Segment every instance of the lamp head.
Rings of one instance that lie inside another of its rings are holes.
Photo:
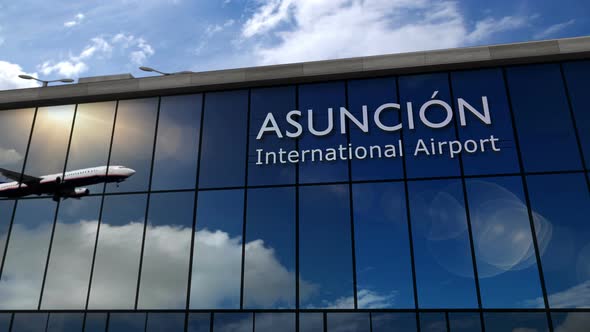
[[[22,79],[32,80],[30,79],[35,79],[35,78],[29,75],[21,74],[17,76]]]

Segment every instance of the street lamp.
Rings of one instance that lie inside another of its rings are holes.
[[[17,76],[20,77],[18,78],[29,80],[35,80],[41,82],[43,87],[47,87],[49,83],[55,82],[70,83],[74,82],[74,80],[69,78],[58,79],[56,80],[52,80],[46,81],[48,80],[42,80],[29,75],[22,74]]]
[[[191,71],[185,71],[169,73],[160,71],[150,67],[141,66],[139,69],[146,72],[153,72],[158,73],[165,76],[181,74],[185,74],[194,73]]]

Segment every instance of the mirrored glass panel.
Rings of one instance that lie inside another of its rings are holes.
[[[324,186],[309,186],[301,187],[299,191],[299,233],[299,252],[300,258],[299,289],[300,307],[305,308],[354,308],[354,299],[352,279],[352,253],[349,196],[348,185],[328,185]]]
[[[205,109],[202,138],[201,160],[199,174],[199,188],[205,188],[243,186],[245,181],[246,149],[248,110],[248,90],[229,91],[209,93],[205,95]]]
[[[202,95],[190,95],[163,97],[160,106],[152,182],[152,190],[190,189],[195,188],[196,182],[197,166],[202,103]]]
[[[529,216],[522,187],[522,181],[520,177],[504,177],[500,178],[470,179],[466,180],[469,208],[470,212],[482,303],[484,308],[524,308],[539,307],[538,298],[542,297],[538,270],[532,237]],[[547,238],[542,235],[547,233],[543,227],[536,227],[537,239],[540,248],[546,247]]]
[[[0,309],[25,309],[32,310],[38,308],[41,290],[53,224],[55,216],[56,203],[49,199],[29,199],[18,201],[8,246],[6,253],[0,286]]]
[[[244,285],[244,307],[249,308],[295,308],[295,285],[296,281],[295,266],[296,247],[295,242],[296,204],[295,199],[295,188],[267,188],[248,190],[246,230],[246,235]]]
[[[116,108],[116,102],[107,102],[83,104],[78,105],[76,111],[75,120],[66,170],[73,171],[90,168],[102,167],[107,165]],[[89,189],[91,193],[102,193],[104,185],[104,179],[101,180],[95,173],[84,173],[74,176],[68,176],[70,183],[73,179],[78,186]]]
[[[184,309],[186,305],[193,219],[194,193],[187,192],[179,193],[164,193],[151,195],[145,239],[143,257],[138,305],[139,309]]]
[[[84,313],[54,313],[49,313],[49,320],[48,320],[46,332],[82,332],[83,323],[84,317]]]
[[[456,312],[449,312],[448,315],[449,323],[449,327],[451,332],[476,332],[481,331],[481,318],[479,313],[473,312],[466,313]]]
[[[517,331],[526,331],[545,332],[549,331],[547,324],[547,314],[534,312],[520,312],[514,313],[505,312],[501,313],[484,313],[485,332],[492,332]]]
[[[14,315],[11,332],[45,332],[47,324],[48,317],[48,313],[15,313]]]
[[[20,109],[16,110],[10,110],[0,111],[0,167],[21,174],[29,140],[29,136],[31,131],[35,109]],[[15,178],[9,178],[0,172],[0,197],[10,196],[14,194],[13,190],[17,185],[17,183],[7,184],[18,180]]]
[[[514,136],[509,104],[507,99],[505,86],[501,69],[487,69],[481,70],[453,72],[451,76],[453,92],[455,99],[455,111],[463,109],[464,117],[464,126],[461,120],[461,113],[459,113],[459,138],[465,142],[465,148],[472,149],[474,145],[479,148],[473,153],[469,153],[468,149],[461,156],[463,163],[465,175],[514,173],[519,171],[518,158]],[[489,112],[489,124],[481,119],[486,117],[486,106]],[[459,98],[463,99],[469,106],[457,104]],[[466,142],[472,139],[476,144]],[[474,107],[475,112],[469,109]]]
[[[347,332],[352,331],[363,332],[367,332],[371,331],[369,313],[327,313],[327,322],[328,332]]]
[[[420,325],[420,331],[429,332],[447,332],[446,318],[444,313],[432,312],[423,312],[419,313]]]
[[[110,313],[109,317],[108,330],[110,332],[141,332],[145,331],[146,323],[146,313]]]
[[[381,126],[388,127],[398,126],[401,122],[401,110],[386,104],[398,103],[396,78],[381,78],[366,80],[354,80],[348,82],[348,110],[358,122],[365,126],[358,126],[353,119],[346,121],[350,134],[350,139],[354,149],[359,149],[359,154],[363,154],[361,147],[367,149],[367,157],[362,159],[353,159],[351,163],[353,180],[396,179],[403,177],[403,162],[401,152],[400,130],[390,131],[382,130],[374,120],[378,110],[377,117]]]
[[[560,174],[558,175],[543,175],[527,177],[528,189],[536,228],[545,233],[537,235],[544,245],[541,249],[542,253],[541,259],[550,308],[573,308],[590,307],[590,295],[583,290],[590,289],[590,225],[587,220],[590,213],[590,197],[584,174]],[[543,298],[538,298],[538,306],[543,306]]]
[[[391,331],[402,332],[417,332],[416,321],[416,313],[372,313],[371,317],[372,321],[372,332],[387,332]]]
[[[79,200],[70,199],[64,200],[60,203],[57,220],[55,227],[51,252],[43,294],[41,306],[42,309],[84,309],[86,304],[91,267],[96,238],[101,201],[101,197],[86,197]]]
[[[3,261],[4,255],[4,251],[6,246],[6,242],[13,214],[15,201],[9,200],[0,200],[0,267]]]
[[[324,313],[309,313],[303,312],[299,314],[299,332],[324,332]]]
[[[250,313],[216,313],[214,316],[213,332],[252,332],[253,328],[253,315]]]
[[[212,314],[206,313],[189,313],[188,322],[187,332],[210,332],[212,327],[210,319]]]
[[[3,332],[9,332],[11,320],[12,320],[12,314],[8,313],[3,313],[1,314],[0,315],[0,331]]]
[[[443,73],[408,76],[399,77],[399,84],[400,104],[403,105],[402,118],[405,126],[402,133],[404,141],[404,152],[407,171],[407,176],[412,178],[421,177],[447,176],[460,175],[458,157],[451,158],[448,144],[438,144],[445,142],[456,140],[455,127],[453,119],[453,111],[439,104],[426,104],[432,100],[436,100],[452,105],[449,87],[448,74]],[[412,112],[409,112],[408,102],[412,103]],[[413,121],[414,128],[409,127]],[[434,145],[434,152],[431,146]]]
[[[123,192],[146,191],[149,184],[157,114],[158,108],[158,99],[153,97],[148,99],[122,100],[118,104],[114,134],[112,141],[110,160],[109,166],[123,166],[134,171],[133,175],[127,177],[124,172],[119,172],[114,169],[109,169],[109,181],[115,181],[107,184],[107,192]]]
[[[117,195],[105,197],[101,222],[99,228],[99,233],[88,307],[90,309],[133,309],[135,305],[136,290],[146,207],[146,195]]]
[[[348,180],[348,157],[345,153],[347,149],[347,136],[341,133],[339,120],[340,108],[346,106],[345,91],[345,82],[330,82],[328,83],[307,84],[299,86],[299,109],[302,116],[293,118],[300,123],[303,129],[299,141],[299,148],[301,152],[299,158],[299,183],[312,183],[342,181]],[[332,156],[328,154],[328,149],[333,149]]]
[[[194,309],[236,309],[240,307],[243,219],[244,221],[244,190],[199,191],[197,207],[196,226],[193,254],[193,260],[190,301],[190,307]]]
[[[406,213],[406,202],[403,183],[376,183],[372,184],[353,184],[353,204],[355,231],[355,239],[358,307],[363,309],[370,308],[414,308],[413,287],[408,228]]]
[[[420,308],[474,308],[478,306],[466,214],[464,204],[462,185],[460,180],[442,180],[438,181],[415,181],[408,183],[415,265],[416,269],[416,279]]]
[[[249,143],[248,176],[248,185],[291,184],[295,182],[295,175],[296,165],[289,161],[288,156],[289,152],[296,149],[296,139],[288,137],[285,133],[293,128],[287,123],[287,114],[296,109],[296,86],[288,86],[284,87],[277,87],[257,89],[252,89],[251,93]],[[280,136],[274,129],[272,118],[276,123]],[[270,112],[272,119],[266,120]],[[260,131],[264,128],[270,128],[267,130]],[[267,163],[267,152],[269,157]]]
[[[184,332],[185,318],[185,313],[169,313],[149,313],[147,319],[146,332]]]
[[[551,314],[554,331],[559,332],[572,332],[583,331],[590,326],[590,313],[586,312],[553,312]]]
[[[84,332],[105,332],[106,330],[107,313],[87,313],[85,318],[84,327]]]
[[[559,66],[558,64],[544,64],[506,68],[507,80],[510,91],[515,123],[519,139],[524,168],[527,172],[542,171],[576,170],[581,168],[581,161],[567,99]]]
[[[566,81],[577,130],[584,156],[586,166],[590,165],[590,113],[588,112],[587,97],[588,86],[590,85],[590,61],[581,61],[577,62],[563,63],[563,71]]]
[[[276,331],[295,332],[296,330],[296,317],[294,313],[255,313],[255,327],[254,332],[272,332]]]

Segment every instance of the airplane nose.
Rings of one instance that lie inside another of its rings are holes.
[[[131,169],[127,169],[129,175],[127,176],[131,176],[135,174],[136,172],[135,170]]]

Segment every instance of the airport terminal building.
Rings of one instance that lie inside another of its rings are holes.
[[[141,78],[124,75],[85,78],[72,85],[0,91],[0,201],[0,331],[109,331],[305,332],[464,331],[589,331],[590,322],[590,157],[590,37],[401,54]]]

